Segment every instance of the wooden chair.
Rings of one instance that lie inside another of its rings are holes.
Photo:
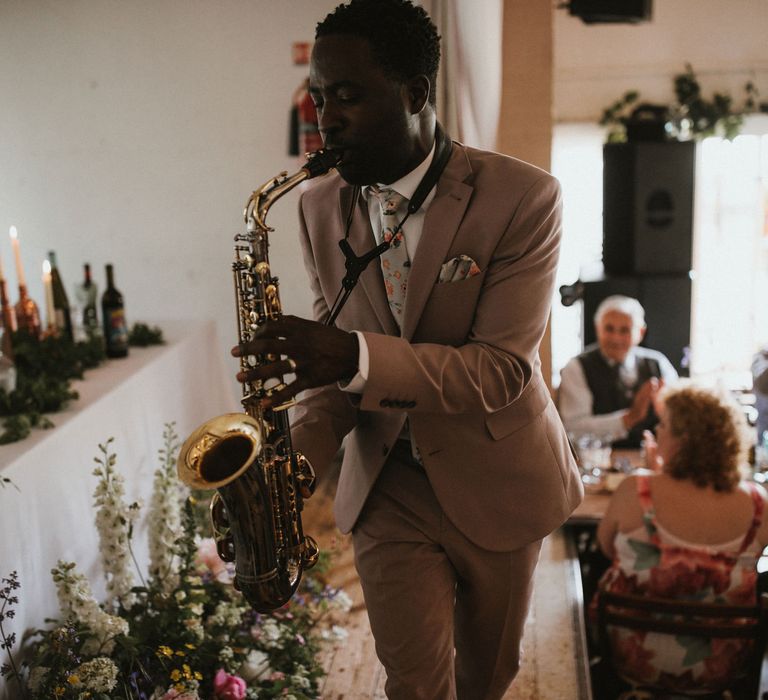
[[[743,606],[672,600],[601,592],[598,601],[597,632],[603,660],[615,669],[608,626],[670,634],[709,638],[754,640],[752,651],[741,673],[717,692],[706,695],[689,695],[700,698],[733,698],[737,700],[757,700],[760,696],[761,669],[768,636],[768,594],[762,594],[757,605]],[[625,678],[638,693],[638,697],[689,697],[685,693],[665,691],[661,688],[639,684],[630,678]]]

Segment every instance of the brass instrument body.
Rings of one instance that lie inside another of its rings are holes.
[[[288,410],[292,402],[262,410],[260,401],[285,385],[281,376],[276,382],[243,382],[241,403],[245,412],[226,414],[210,420],[198,427],[183,444],[179,454],[178,471],[180,479],[194,488],[218,489],[211,502],[211,517],[219,556],[226,561],[235,561],[235,585],[258,612],[269,612],[284,605],[296,590],[303,571],[317,563],[318,551],[315,541],[303,533],[301,518],[303,499],[314,491],[314,474],[307,459],[292,448]],[[237,309],[238,343],[247,343],[261,324],[282,316],[278,280],[271,273],[268,254],[270,228],[266,224],[266,216],[273,203],[304,180],[325,173],[338,162],[338,156],[325,150],[311,156],[304,168],[290,177],[283,173],[252,193],[245,207],[246,232],[235,237],[233,272]],[[242,370],[280,359],[272,356],[241,357]]]

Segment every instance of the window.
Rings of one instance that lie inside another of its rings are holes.
[[[690,370],[693,377],[719,379],[734,388],[749,386],[749,369],[752,355],[760,345],[768,340],[768,118],[755,117],[747,119],[743,134],[731,142],[720,138],[706,138],[697,145],[694,226],[694,271]],[[588,124],[562,124],[556,126],[553,141],[553,172],[563,185],[564,231],[556,286],[567,285],[594,275],[590,268],[601,268],[602,244],[602,149],[604,134],[600,126]],[[559,372],[566,362],[583,349],[583,310],[581,301],[567,308],[556,291],[552,316],[553,386],[559,385]]]

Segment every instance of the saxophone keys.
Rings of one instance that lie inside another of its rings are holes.
[[[319,558],[319,547],[314,539],[310,536],[305,536],[302,546],[302,558],[304,569],[311,569],[317,562]]]
[[[296,480],[297,486],[303,498],[308,500],[313,494],[316,487],[316,477],[313,469],[308,459],[302,453],[296,452]]]

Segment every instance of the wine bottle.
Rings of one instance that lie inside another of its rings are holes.
[[[106,355],[113,358],[124,357],[128,355],[128,329],[125,316],[123,297],[114,284],[113,265],[107,263],[106,268],[107,286],[101,298],[103,328],[104,332]]]
[[[75,296],[78,303],[79,311],[79,324],[87,338],[92,336],[98,332],[97,304],[98,294],[98,289],[91,276],[90,264],[84,263],[84,277],[82,283],[75,288]]]
[[[54,316],[54,320],[57,332],[70,340],[73,340],[73,330],[69,302],[56,262],[55,251],[49,251],[48,258],[51,265],[51,283],[53,295]]]

